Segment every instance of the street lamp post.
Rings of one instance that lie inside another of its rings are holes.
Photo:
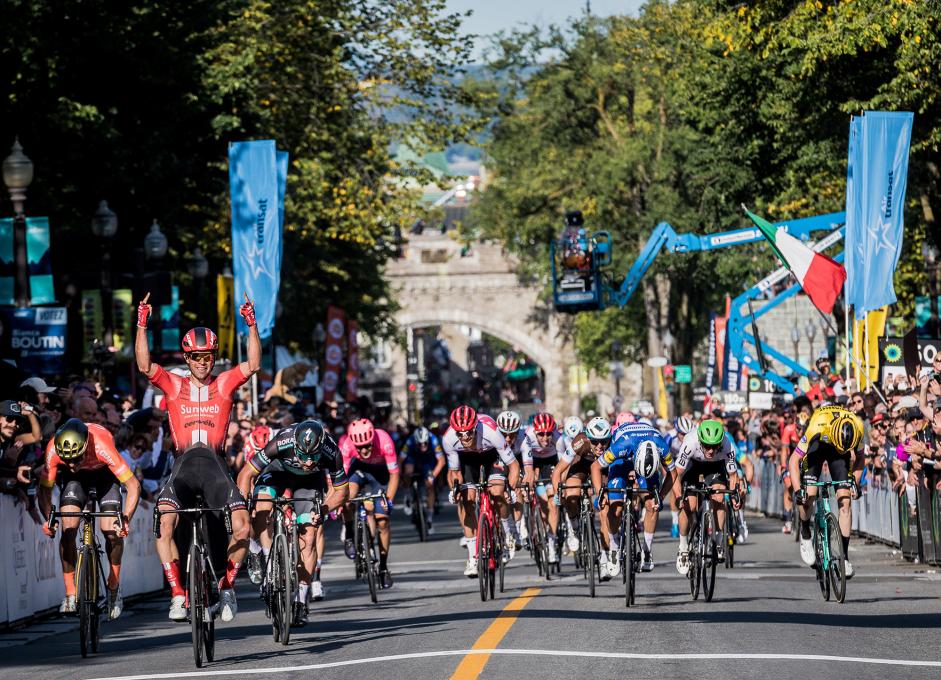
[[[200,248],[196,247],[187,262],[188,271],[194,280],[195,288],[195,308],[197,320],[202,322],[203,318],[203,287],[204,281],[209,271],[209,265],[208,261],[202,253]]]
[[[793,345],[794,350],[793,354],[795,362],[800,362],[799,353],[800,331],[796,322],[796,320],[791,329],[790,334]]]
[[[26,229],[25,208],[26,190],[32,181],[34,168],[32,162],[23,152],[22,146],[16,138],[9,155],[4,159],[2,166],[3,180],[8,190],[14,209],[14,255],[16,268],[15,287],[15,300],[18,307],[28,307],[30,302],[30,292],[26,240]]]
[[[810,364],[813,365],[815,360],[814,355],[813,345],[816,332],[816,326],[812,321],[808,320],[806,324],[805,331],[809,344]]]
[[[113,319],[112,273],[111,260],[113,238],[117,232],[118,222],[116,214],[108,206],[107,201],[102,200],[91,222],[92,231],[95,237],[101,240],[102,244],[101,291],[102,311],[105,330],[104,339],[104,346],[110,349],[113,345],[114,324]]]

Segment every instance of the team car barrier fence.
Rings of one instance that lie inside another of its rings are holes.
[[[59,533],[54,540],[46,537],[40,524],[36,523],[23,503],[14,503],[14,497],[0,493],[0,628],[31,616],[58,607],[65,594],[58,551]],[[125,541],[121,575],[122,592],[125,597],[162,590],[164,582],[153,539],[151,506],[141,504],[132,520],[130,532]],[[99,529],[99,542],[104,547],[104,541]],[[56,490],[53,502],[58,506]]]

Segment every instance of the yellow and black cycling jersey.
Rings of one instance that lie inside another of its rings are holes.
[[[812,451],[822,447],[830,449],[841,455],[847,455],[859,447],[862,439],[863,429],[863,424],[860,418],[845,408],[838,406],[821,406],[814,411],[795,450],[798,455],[803,456]]]

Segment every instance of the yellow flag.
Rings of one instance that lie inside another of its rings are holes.
[[[220,358],[235,360],[234,351],[235,329],[234,304],[234,278],[230,275],[219,274],[217,278],[217,303],[218,323],[219,353]]]
[[[667,392],[664,379],[663,368],[661,367],[657,367],[658,393],[658,400],[657,409],[659,417],[666,419],[668,418],[668,407]]]
[[[871,311],[866,315],[866,337],[869,361],[868,372],[870,382],[878,382],[879,378],[879,354],[878,343],[880,338],[885,334],[888,306],[885,306],[877,310]]]

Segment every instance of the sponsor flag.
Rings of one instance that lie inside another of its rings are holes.
[[[50,233],[48,217],[26,217],[26,241],[30,294],[30,304],[39,305],[54,303],[55,299],[50,247]]]
[[[218,322],[219,356],[235,360],[234,346],[235,338],[235,309],[236,305],[234,299],[234,280],[231,275],[219,274],[217,278],[217,306]]]
[[[67,309],[63,307],[32,307],[28,308],[7,309],[0,312],[0,326],[2,326],[2,358],[12,359],[20,369],[34,375],[51,375],[65,371],[65,355],[67,344]]]
[[[911,112],[870,112],[851,120],[847,198],[846,250],[847,300],[859,313],[871,311],[896,302],[894,275],[903,245],[904,222],[903,217],[913,116]]]
[[[754,214],[742,206],[748,216],[761,231],[782,263],[790,270],[812,302],[823,313],[830,314],[846,279],[846,272],[844,267],[827,256],[817,252],[790,234],[782,227],[775,228],[770,222]]]
[[[234,305],[238,305],[244,293],[256,304],[256,321],[260,337],[264,339],[270,337],[274,324],[279,286],[282,240],[283,183],[279,177],[279,164],[274,140],[249,141],[229,144],[229,169],[232,221],[233,264],[235,296]],[[245,334],[248,330],[240,316],[235,316],[239,334]],[[282,165],[286,173],[286,153]]]
[[[345,315],[342,309],[331,305],[328,308],[326,334],[325,359],[325,365],[323,379],[323,399],[328,402],[335,398],[338,387],[341,368],[343,361],[343,344],[345,332]]]
[[[708,401],[708,395],[712,394],[714,384],[716,365],[717,352],[716,339],[716,313],[710,312],[709,334],[707,352],[707,361],[705,377],[706,401]]]
[[[346,400],[350,402],[356,399],[358,395],[358,380],[359,376],[358,353],[358,343],[357,338],[358,326],[357,322],[350,320],[347,325],[347,360],[346,383]]]
[[[114,329],[113,338],[113,346],[117,352],[133,345],[134,331],[136,324],[136,307],[133,303],[132,293],[131,289],[117,289],[112,292],[112,317]]]

